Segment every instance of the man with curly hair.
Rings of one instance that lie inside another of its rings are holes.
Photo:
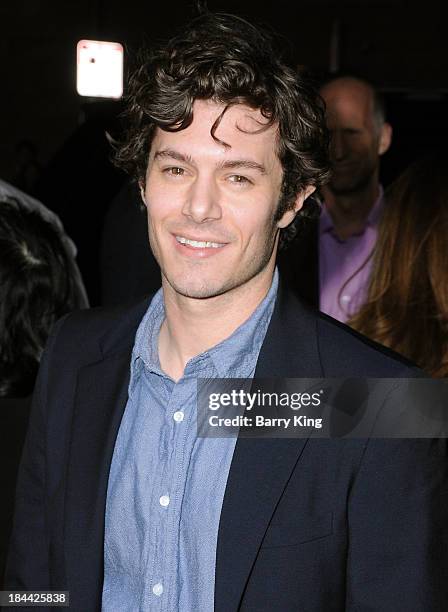
[[[58,324],[44,354],[19,484],[16,521],[9,559],[7,588],[69,589],[72,609],[85,612],[96,610],[232,611],[431,610],[443,597],[432,581],[444,569],[439,549],[428,554],[434,530],[446,523],[446,504],[433,504],[441,480],[428,482],[427,471],[440,465],[444,447],[421,440],[332,440],[196,436],[196,391],[197,379],[377,376],[412,376],[415,370],[339,325],[304,307],[280,285],[274,263],[278,245],[295,233],[295,222],[311,205],[307,199],[328,176],[327,139],[322,107],[314,90],[284,65],[267,34],[235,16],[206,14],[184,28],[184,32],[150,54],[132,79],[128,103],[129,132],[117,150],[117,162],[136,177],[147,214],[150,242],[162,272],[162,289],[150,299],[122,310],[98,310],[68,316]]]

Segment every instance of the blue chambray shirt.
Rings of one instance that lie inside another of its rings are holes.
[[[271,287],[267,295],[249,319],[228,338],[188,362],[182,378],[176,383],[161,370],[158,355],[158,334],[165,315],[163,297],[161,289],[154,297],[138,328],[132,355],[128,400],[115,444],[108,485],[105,522],[104,574],[102,610],[106,612],[166,611],[211,612],[214,607],[214,589],[217,539],[222,504],[236,438],[197,438],[196,433],[196,378],[253,378],[258,355],[273,311],[278,285],[278,275],[276,270]]]

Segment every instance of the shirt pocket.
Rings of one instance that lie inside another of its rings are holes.
[[[333,513],[326,513],[313,516],[306,516],[298,517],[293,521],[284,524],[276,523],[272,523],[268,528],[265,534],[262,544],[262,548],[272,548],[286,546],[294,546],[308,542],[325,538],[333,534]]]

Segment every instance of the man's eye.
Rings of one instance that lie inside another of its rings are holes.
[[[171,167],[164,169],[164,173],[165,173],[172,176],[182,176],[184,173],[185,172],[183,168],[177,167]]]
[[[230,182],[241,185],[248,184],[252,183],[251,182],[248,178],[241,175],[231,175],[229,178]]]

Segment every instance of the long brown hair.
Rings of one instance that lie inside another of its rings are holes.
[[[352,327],[376,341],[395,350],[416,363],[434,377],[448,377],[448,158],[444,155],[432,154],[411,164],[390,187],[386,193],[386,203],[373,256],[373,265],[366,303],[349,322]]]

